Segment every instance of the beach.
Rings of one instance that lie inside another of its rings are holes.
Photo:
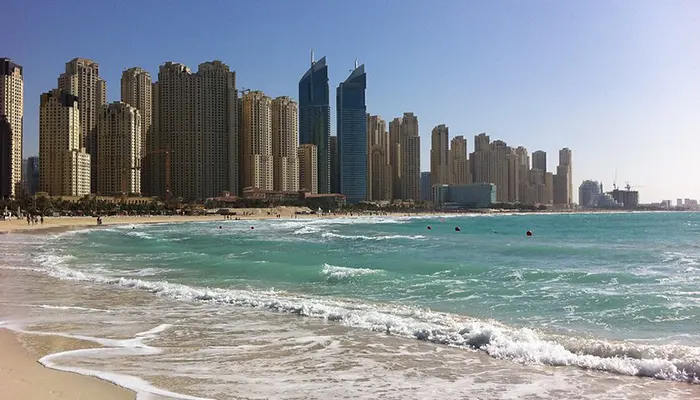
[[[135,399],[135,393],[99,379],[92,378],[81,375],[58,371],[43,367],[37,361],[41,356],[78,347],[90,347],[89,343],[84,343],[54,337],[38,338],[24,335],[22,339],[37,341],[36,347],[46,349],[44,354],[32,353],[21,345],[18,336],[10,331],[0,329],[0,382],[3,398],[12,399],[35,400],[57,399],[68,400],[90,400],[94,399],[115,400]]]
[[[149,399],[306,398],[370,399],[449,398],[633,399],[640,398],[674,399],[700,398],[697,373],[686,369],[697,356],[697,334],[693,328],[694,299],[690,290],[698,279],[700,253],[686,240],[656,244],[634,234],[653,226],[656,231],[693,230],[700,222],[695,216],[619,215],[532,215],[408,216],[401,214],[374,216],[278,216],[264,212],[240,217],[260,220],[254,224],[222,217],[109,217],[98,229],[93,218],[47,218],[43,225],[16,225],[0,238],[0,321],[1,381],[12,381],[13,398],[135,398],[138,393]],[[619,227],[633,224],[626,237],[607,240]],[[637,265],[632,269],[618,266],[619,260]],[[668,303],[661,303],[655,293],[666,293]],[[617,296],[628,300],[617,305]]]

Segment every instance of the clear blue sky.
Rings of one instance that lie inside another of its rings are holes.
[[[355,59],[366,64],[368,111],[389,120],[409,110],[418,114],[422,139],[422,170],[429,169],[430,131],[436,124],[447,123],[451,135],[468,135],[470,152],[473,148],[473,135],[483,131],[512,145],[547,151],[550,171],[557,163],[557,149],[567,146],[573,150],[574,186],[586,179],[602,180],[608,189],[617,170],[618,185],[627,181],[640,189],[642,202],[679,197],[700,197],[696,149],[700,141],[700,1],[495,1],[491,2],[396,0],[370,1],[198,1],[65,1],[27,0],[4,3],[0,37],[0,56],[10,57],[25,67],[25,156],[38,153],[38,107],[40,94],[54,87],[66,61],[78,56],[97,60],[108,86],[108,101],[119,100],[119,76],[125,67],[142,66],[156,78],[159,65],[166,61],[184,62],[194,70],[200,62],[219,58],[237,71],[238,87],[260,89],[271,95],[297,96],[297,82],[308,67],[310,49],[328,58],[333,100],[338,83],[347,77]]]

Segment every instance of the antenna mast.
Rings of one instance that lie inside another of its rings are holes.
[[[315,50],[311,49],[311,65],[313,66],[315,64],[314,55],[314,51]]]

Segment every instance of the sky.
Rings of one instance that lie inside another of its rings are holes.
[[[332,103],[332,128],[335,135],[335,89],[349,74],[356,59],[367,67],[367,111],[389,120],[413,111],[420,121],[422,171],[429,170],[431,129],[438,124],[447,124],[451,136],[463,135],[468,138],[468,151],[473,151],[473,136],[482,132],[515,146],[548,152],[548,170],[555,171],[560,147],[572,148],[574,187],[586,179],[600,180],[608,191],[616,177],[619,187],[628,182],[640,192],[640,202],[700,196],[696,150],[700,142],[700,2],[671,0],[601,1],[426,1],[421,0],[287,1],[131,1],[23,0],[4,3],[0,37],[0,57],[10,57],[25,68],[24,155],[38,154],[38,111],[40,94],[54,88],[66,62],[78,56],[99,62],[101,76],[107,81],[108,101],[118,101],[121,71],[136,65],[148,70],[156,81],[159,66],[167,61],[183,62],[195,72],[200,62],[220,59],[237,72],[237,87],[262,90],[269,95],[298,97],[298,81],[309,66],[311,49],[328,60]]]

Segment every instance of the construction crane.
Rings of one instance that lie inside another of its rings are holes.
[[[613,183],[612,185],[614,190],[617,190],[617,184],[616,186],[617,176],[617,167],[615,170],[615,174],[614,178]]]
[[[159,149],[148,152],[144,157],[156,154],[165,153],[165,202],[168,203],[170,198],[171,180],[171,158],[172,150],[168,149]]]

